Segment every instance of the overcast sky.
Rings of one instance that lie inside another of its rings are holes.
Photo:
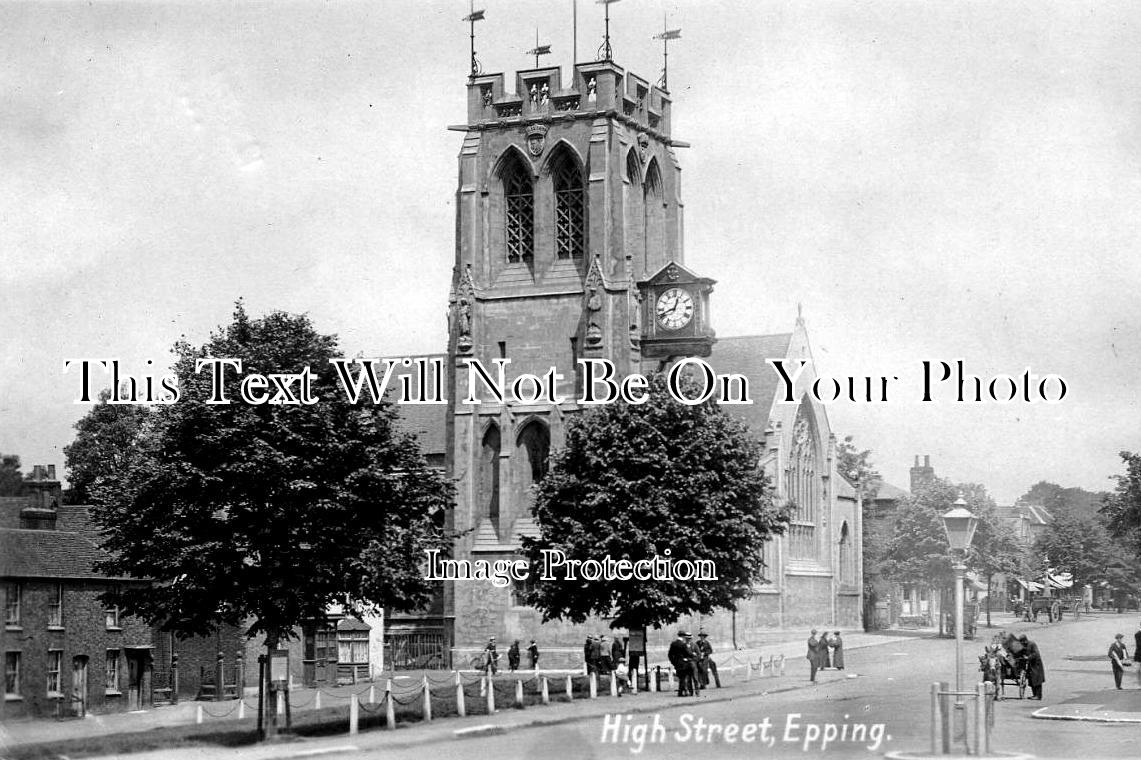
[[[615,62],[653,81],[659,75],[662,14],[683,33],[669,55],[675,138],[693,144],[682,150],[686,264],[717,281],[712,319],[719,336],[789,331],[801,303],[820,372],[829,376],[897,375],[888,404],[830,406],[832,427],[870,449],[886,479],[905,488],[913,455],[929,454],[939,476],[985,484],[1000,502],[1010,502],[1040,479],[1101,490],[1120,469],[1119,449],[1141,450],[1141,228],[1141,6],[1135,3],[673,2],[625,0],[611,7]],[[0,3],[0,452],[20,454],[24,465],[58,463],[85,407],[73,405],[78,378],[61,374],[64,358],[117,357],[140,371],[148,358],[165,365],[179,335],[201,343],[242,296],[253,314],[275,309],[309,313],[321,331],[338,333],[346,353],[416,354],[445,348],[447,292],[454,253],[454,195],[460,135],[444,128],[465,121],[468,2],[372,2]],[[530,68],[536,28],[555,53],[543,63],[571,64],[571,0],[481,0],[488,19],[477,26],[477,50],[486,72]],[[950,389],[921,404],[920,361],[962,359],[972,374],[1057,373],[1070,390],[1062,404],[957,404]],[[602,35],[602,6],[579,0],[578,60],[593,60]]]

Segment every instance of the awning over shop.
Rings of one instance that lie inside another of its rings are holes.
[[[1025,589],[1032,592],[1036,591],[1040,591],[1043,589],[1043,585],[1039,583],[1032,581],[1025,581],[1021,579],[1018,579],[1018,583]]]
[[[1072,573],[1062,573],[1055,575],[1048,575],[1047,578],[1049,585],[1053,588],[1064,589],[1073,587]]]

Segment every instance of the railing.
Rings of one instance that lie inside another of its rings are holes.
[[[975,691],[950,691],[946,682],[936,682],[931,685],[931,755],[951,754],[953,745],[957,747],[960,740],[965,754],[986,755],[991,753],[990,736],[994,720],[994,683],[986,682],[977,684]]]

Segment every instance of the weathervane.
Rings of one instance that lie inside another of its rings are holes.
[[[474,46],[474,35],[475,21],[484,20],[484,16],[485,10],[476,11],[474,8],[474,0],[471,0],[470,7],[470,13],[461,20],[470,22],[471,56],[471,77],[478,76],[481,72],[481,66],[476,57],[476,52]]]
[[[542,55],[547,55],[551,53],[550,44],[543,45],[539,45],[539,33],[536,27],[535,38],[535,46],[533,49],[526,51],[526,54],[535,56],[535,69],[539,68],[539,57]]]
[[[604,41],[598,52],[598,60],[612,61],[612,48],[610,43],[609,26],[609,5],[620,0],[596,0],[597,4],[603,4],[605,7],[605,30]]]
[[[668,91],[668,41],[673,40],[680,39],[682,30],[678,29],[669,30],[665,16],[663,14],[663,32],[653,36],[653,39],[661,39],[663,42],[663,64],[662,75],[660,80],[662,89]]]

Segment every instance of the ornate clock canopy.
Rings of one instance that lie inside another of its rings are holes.
[[[715,334],[709,325],[709,296],[716,281],[695,274],[677,262],[671,262],[648,279],[638,283],[641,301],[643,333],[641,339],[641,353],[644,358],[666,358],[676,356],[710,356]]]

